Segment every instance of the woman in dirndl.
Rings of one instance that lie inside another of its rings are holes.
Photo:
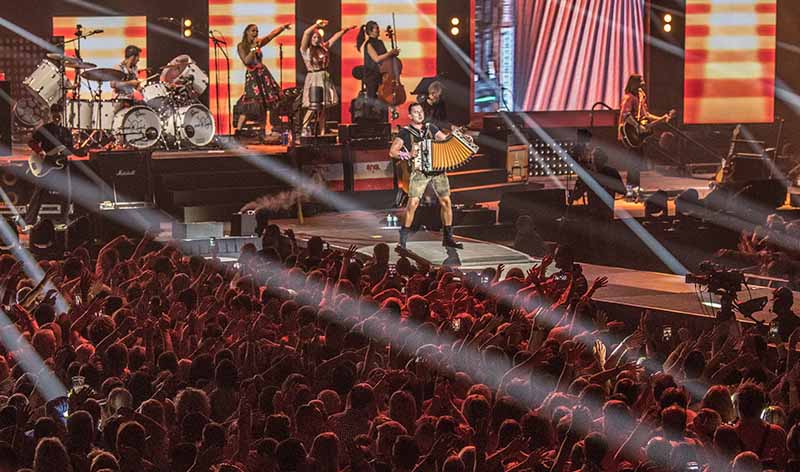
[[[256,121],[263,128],[266,122],[266,110],[279,99],[281,89],[279,85],[262,61],[263,55],[261,48],[283,32],[291,28],[290,24],[282,25],[263,37],[258,37],[258,26],[250,23],[244,30],[241,42],[237,45],[237,51],[241,60],[247,69],[246,73],[244,94],[237,102],[234,108],[237,123],[236,127],[239,132],[246,120]]]
[[[347,32],[358,27],[354,26],[343,29],[332,35],[328,41],[323,40],[324,32],[323,28],[329,24],[327,20],[319,19],[304,31],[301,41],[300,51],[308,72],[305,77],[302,99],[302,106],[307,109],[303,123],[302,136],[308,136],[325,133],[325,109],[339,103],[338,94],[328,71],[330,56],[329,48]],[[321,102],[318,106],[315,121],[314,110],[310,109],[312,104],[312,90],[315,86],[322,89]]]

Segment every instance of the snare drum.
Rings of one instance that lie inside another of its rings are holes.
[[[158,142],[161,135],[161,126],[160,119],[157,113],[148,107],[142,106],[133,106],[133,107],[122,109],[115,114],[113,121],[113,134],[116,140],[119,144],[137,149],[144,149],[149,148]]]
[[[63,97],[64,87],[68,88],[72,88],[72,82],[64,76],[62,84],[62,78],[58,66],[47,60],[43,60],[32,74],[23,81],[23,85],[32,92],[48,107],[58,102]]]
[[[153,83],[146,86],[142,90],[142,95],[145,103],[151,107],[157,109],[162,108],[166,103],[166,101],[170,94],[167,85],[163,83]]]

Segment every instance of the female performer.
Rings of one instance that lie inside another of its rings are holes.
[[[383,118],[386,114],[386,105],[377,99],[377,93],[381,80],[380,63],[393,56],[399,56],[399,49],[394,49],[387,51],[386,47],[383,41],[379,39],[380,33],[380,28],[376,21],[369,21],[362,26],[357,38],[356,46],[359,52],[364,45],[364,73],[363,82],[365,86],[368,100],[374,109],[380,113]]]
[[[258,122],[262,127],[262,134],[264,125],[268,105],[279,98],[280,87],[262,61],[263,56],[261,48],[283,32],[290,29],[292,25],[288,24],[277,27],[266,36],[258,38],[258,26],[250,23],[244,30],[241,41],[237,46],[237,51],[241,60],[247,69],[244,94],[239,100],[234,108],[234,116],[238,115],[236,130],[239,131],[247,119]]]
[[[334,34],[328,41],[323,41],[320,29],[326,27],[329,21],[320,19],[305,30],[301,40],[300,51],[308,72],[305,78],[302,100],[303,107],[307,109],[303,122],[304,126],[302,136],[312,136],[315,130],[320,134],[325,134],[325,108],[338,104],[338,95],[328,72],[330,54],[329,48],[347,32],[358,27],[354,26],[343,29]],[[317,114],[317,122],[312,125],[310,121],[313,113],[309,108],[311,104],[310,95],[312,87],[322,87],[322,107]]]

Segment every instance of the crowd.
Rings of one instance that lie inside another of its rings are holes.
[[[521,471],[800,471],[800,368],[795,350],[800,330],[790,332],[777,348],[769,347],[762,333],[725,325],[701,334],[678,328],[673,337],[647,312],[635,323],[625,323],[598,309],[591,297],[608,283],[604,278],[588,281],[564,245],[526,273],[501,266],[470,273],[432,265],[408,250],[398,249],[400,260],[390,265],[390,246],[378,243],[371,258],[358,258],[354,247],[336,251],[317,236],[300,245],[291,232],[270,224],[264,232],[261,249],[245,245],[235,266],[183,255],[175,245],[118,236],[95,253],[83,246],[56,260],[39,260],[43,282],[25,276],[31,270],[10,254],[0,255],[0,300],[5,316],[0,338],[0,472],[21,470],[89,472],[127,471],[424,472]],[[64,398],[43,387],[53,375],[67,394]],[[37,369],[24,360],[32,349],[43,362]]]

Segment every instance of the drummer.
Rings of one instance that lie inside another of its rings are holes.
[[[121,71],[125,74],[124,80],[111,82],[111,86],[114,91],[114,97],[117,99],[125,100],[131,103],[136,99],[135,92],[141,87],[141,82],[138,78],[138,63],[142,49],[134,45],[128,45],[125,49],[125,59],[114,68]]]

